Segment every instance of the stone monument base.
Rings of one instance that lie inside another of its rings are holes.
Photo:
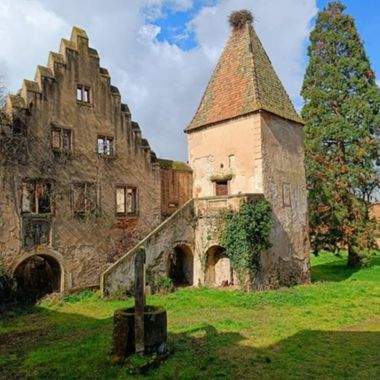
[[[111,362],[115,364],[120,364],[124,363],[126,358],[135,353],[135,310],[133,306],[132,308],[119,309],[114,312],[114,325],[111,352]],[[155,354],[164,356],[168,353],[167,336],[167,314],[165,309],[155,306],[144,306],[144,355],[150,355]]]

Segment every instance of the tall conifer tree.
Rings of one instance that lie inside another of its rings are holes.
[[[318,15],[315,28],[311,33],[308,54],[310,59],[305,76],[302,91],[305,102],[302,115],[306,123],[305,130],[305,145],[307,176],[309,192],[310,223],[311,239],[315,253],[324,248],[335,250],[341,247],[347,247],[349,254],[348,265],[352,267],[366,265],[370,256],[370,249],[373,243],[374,223],[369,216],[371,198],[379,183],[376,169],[379,147],[379,127],[380,91],[376,84],[374,74],[352,17],[344,13],[346,7],[340,2],[331,2]]]

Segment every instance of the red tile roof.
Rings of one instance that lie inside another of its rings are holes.
[[[197,111],[193,119],[184,132],[189,132],[205,126],[263,110],[298,123],[304,123],[295,110],[293,105],[275,71],[252,25],[248,23],[240,28],[234,28],[216,67],[212,75]]]

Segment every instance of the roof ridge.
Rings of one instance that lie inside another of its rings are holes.
[[[258,81],[257,72],[254,56],[253,49],[253,42],[251,36],[251,30],[253,30],[253,26],[250,24],[246,24],[246,26],[248,30],[250,43],[249,42],[249,47],[251,55],[253,68],[253,75],[252,79],[253,83],[253,87],[256,99],[257,102],[259,107],[262,107]]]
[[[248,25],[249,29],[251,44],[252,42],[253,46],[255,41],[261,54],[263,54],[267,62],[266,63],[274,75],[273,80],[274,78],[279,86],[276,90],[277,95],[281,95],[285,97],[287,104],[284,104],[285,108],[290,107],[288,116],[281,112],[274,112],[271,106],[268,106],[265,102],[261,102],[262,98],[261,94],[259,94],[259,102],[262,109],[271,113],[277,114],[277,115],[286,119],[289,119],[299,123],[303,123],[302,119],[298,114],[290,97],[278,75],[269,56],[268,55],[260,39],[257,34],[255,29],[252,25]],[[257,79],[257,73],[255,57],[257,60],[258,56],[257,54],[256,56],[252,50],[253,61],[254,59],[255,74],[255,78],[257,81],[256,85],[259,93],[261,89],[261,85]]]

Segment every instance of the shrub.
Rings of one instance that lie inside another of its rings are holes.
[[[154,289],[155,293],[162,294],[162,295],[167,294],[168,294],[174,291],[174,285],[172,279],[166,276],[157,276],[155,280]]]
[[[85,290],[77,294],[64,294],[62,298],[64,302],[70,303],[74,303],[82,301],[91,300],[99,300],[100,296],[94,292],[90,290]]]
[[[264,199],[252,199],[242,203],[238,212],[229,212],[224,215],[225,225],[221,233],[221,238],[222,244],[226,251],[226,255],[230,258],[232,265],[237,273],[240,285],[245,286],[246,279],[247,274],[259,271],[260,265],[260,252],[271,247],[269,237],[272,224],[272,209],[270,203]]]

